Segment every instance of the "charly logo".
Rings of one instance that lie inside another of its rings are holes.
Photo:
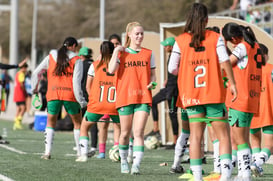
[[[259,94],[261,93],[254,91],[256,90],[250,90],[249,94],[251,98],[252,97],[259,97]]]

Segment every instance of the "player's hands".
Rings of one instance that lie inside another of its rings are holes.
[[[232,96],[233,94],[232,102],[234,102],[236,100],[237,96],[237,89],[235,83],[234,85],[230,85],[230,89]]]
[[[117,51],[121,52],[125,50],[125,48],[123,46],[119,45],[115,48],[115,51]]]
[[[156,82],[151,82],[147,85],[147,89],[151,90],[156,88],[157,84]]]
[[[25,59],[18,64],[19,69],[20,68],[25,64],[26,64],[29,59],[29,57],[26,57]]]

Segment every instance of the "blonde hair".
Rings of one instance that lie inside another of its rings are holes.
[[[124,45],[126,48],[130,46],[131,40],[128,34],[132,31],[133,28],[137,26],[141,26],[142,27],[140,23],[138,22],[131,22],[127,24],[126,31],[125,44]]]

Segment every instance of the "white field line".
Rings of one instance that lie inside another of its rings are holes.
[[[70,157],[77,157],[77,154],[65,154],[65,156]]]
[[[15,181],[5,176],[0,174],[0,180],[5,181]]]
[[[21,154],[27,154],[27,153],[16,149],[12,147],[6,146],[8,145],[0,144],[0,147],[4,148],[11,151]]]

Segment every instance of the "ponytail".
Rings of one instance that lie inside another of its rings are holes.
[[[98,69],[104,64],[106,64],[108,68],[108,65],[112,56],[114,48],[114,44],[109,41],[105,41],[101,44],[100,49],[101,55],[101,59],[98,64],[96,68],[97,69]]]
[[[188,15],[184,31],[184,33],[190,33],[192,36],[190,46],[196,48],[200,47],[201,46],[201,42],[205,39],[205,28],[207,24],[208,17],[208,13],[207,8],[206,6],[200,3],[194,3]]]
[[[226,23],[222,30],[222,35],[224,36],[225,40],[230,41],[233,39],[231,38],[243,38],[252,48],[254,47],[257,40],[254,33],[250,27],[249,26],[245,27],[246,26],[239,25],[236,23]]]
[[[65,75],[66,73],[66,69],[69,65],[69,58],[67,54],[68,49],[67,47],[73,46],[75,43],[76,47],[78,44],[77,40],[75,38],[71,37],[67,37],[63,43],[63,44],[59,50],[58,49],[57,59],[57,63],[54,71],[54,75],[59,76]]]
[[[245,27],[241,25],[240,26],[240,27],[242,31],[244,39],[252,48],[254,48],[255,44],[257,41],[257,40],[253,31],[249,26]]]

